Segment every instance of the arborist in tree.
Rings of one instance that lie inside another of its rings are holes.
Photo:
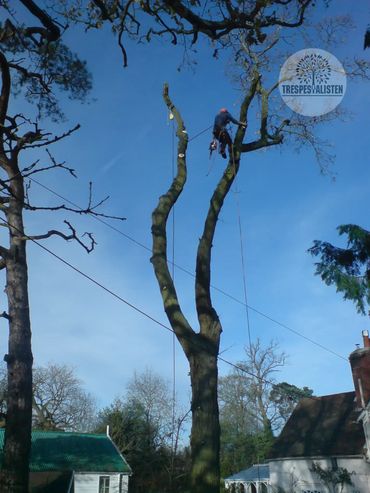
[[[222,108],[216,116],[214,121],[213,134],[214,138],[210,145],[210,153],[217,148],[217,140],[220,144],[219,152],[225,160],[226,158],[226,144],[229,150],[229,155],[231,154],[231,150],[232,140],[230,135],[226,128],[227,125],[232,122],[233,123],[245,127],[248,125],[244,122],[241,122],[237,120],[230,114],[226,108]]]

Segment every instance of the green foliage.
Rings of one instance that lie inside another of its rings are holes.
[[[221,476],[226,477],[250,466],[256,463],[262,463],[267,457],[274,440],[272,433],[267,431],[261,431],[252,433],[248,432],[236,432],[230,424],[226,424],[221,419],[221,452],[220,456]]]
[[[285,423],[290,416],[294,408],[301,398],[313,396],[313,390],[307,387],[300,388],[294,385],[290,384],[286,382],[281,382],[281,383],[273,385],[270,394],[270,400],[275,403],[275,407],[279,414],[283,419]]]
[[[138,400],[131,397],[125,401],[117,399],[112,404],[101,411],[98,416],[96,429],[96,433],[105,433],[107,424],[110,428],[110,435],[134,472],[130,482],[130,492],[135,493],[152,493],[178,491],[185,491],[188,485],[190,462],[190,454],[188,448],[182,448],[173,455],[171,448],[164,440],[158,440],[159,432],[158,423],[149,411],[148,407]],[[171,467],[173,463],[173,478],[171,474]]]
[[[342,248],[334,246],[330,243],[316,240],[313,245],[309,250],[312,255],[321,258],[320,262],[316,262],[316,274],[321,276],[322,280],[328,285],[335,285],[338,292],[343,293],[343,297],[354,302],[358,312],[365,315],[367,306],[370,304],[370,232],[357,225],[348,224],[342,225],[337,228],[339,235],[347,235],[347,248]]]
[[[286,355],[278,350],[277,344],[272,341],[269,345],[264,348],[258,339],[252,346],[246,349],[247,360],[238,363],[238,369],[234,369],[231,373],[219,379],[220,422],[221,426],[221,474],[224,478],[253,464],[263,462],[267,457],[274,440],[273,431],[280,430],[289,417],[298,401],[303,397],[311,396],[314,392],[307,387],[300,388],[285,382],[273,384],[273,374],[285,364]],[[255,379],[250,375],[256,375]]]
[[[58,101],[59,97],[58,93],[63,92],[72,100],[84,101],[92,87],[92,78],[87,68],[85,60],[83,61],[64,44],[61,39],[51,41],[45,38],[38,40],[30,33],[29,28],[23,24],[13,24],[7,20],[0,24],[0,48],[6,57],[10,60],[9,65],[12,78],[12,94],[17,95],[22,95],[28,102],[36,104],[38,108],[39,117],[50,117],[56,121],[64,117]]]
[[[344,485],[353,485],[351,477],[354,473],[351,473],[345,468],[340,467],[335,469],[333,468],[324,468],[318,463],[313,462],[312,468],[310,470],[317,475],[320,479],[327,487],[331,492],[336,493],[337,491],[341,492]],[[339,491],[337,487],[340,487]]]
[[[105,433],[106,425],[110,425],[110,435],[126,459],[133,471],[132,492],[151,491],[156,491],[150,489],[154,482],[162,467],[163,455],[157,451],[154,444],[155,432],[151,424],[146,418],[145,409],[140,404],[132,402],[124,403],[117,399],[112,405],[102,410],[99,414],[96,432],[101,433]]]

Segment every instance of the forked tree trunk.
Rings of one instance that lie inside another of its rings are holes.
[[[217,362],[222,329],[217,313],[212,304],[210,291],[211,281],[211,252],[217,221],[225,199],[239,169],[241,150],[245,129],[241,127],[237,131],[229,161],[220,180],[217,185],[211,198],[196,256],[195,297],[197,314],[199,325],[199,332],[195,332],[182,312],[167,261],[167,238],[166,227],[169,214],[184,188],[187,176],[186,155],[188,140],[187,132],[180,114],[169,98],[167,85],[165,85],[163,96],[168,109],[173,113],[177,126],[178,147],[177,152],[177,173],[168,191],[160,197],[158,204],[152,215],[153,254],[151,259],[162,296],[165,311],[172,328],[189,362],[192,393],[191,459],[191,493],[218,493],[220,489],[220,467],[219,463],[220,441],[220,432],[217,388],[218,390],[218,369]],[[259,78],[258,73],[253,79],[241,107],[240,120],[245,121],[248,108],[255,94]]]

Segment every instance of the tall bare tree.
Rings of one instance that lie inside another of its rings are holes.
[[[217,392],[218,369],[217,362],[222,328],[217,313],[212,304],[210,291],[211,261],[211,251],[217,220],[225,198],[234,180],[240,165],[241,147],[245,132],[244,127],[239,127],[234,142],[233,159],[230,159],[225,171],[212,196],[203,231],[197,251],[195,293],[197,315],[200,328],[199,332],[194,331],[181,309],[167,260],[167,247],[166,224],[170,211],[183,190],[186,180],[186,154],[188,138],[184,123],[179,112],[170,99],[167,86],[165,86],[163,96],[168,109],[173,113],[177,124],[178,147],[177,173],[168,192],[161,197],[152,217],[153,255],[151,260],[153,264],[167,316],[189,362],[192,391],[192,420],[191,443],[192,464],[191,487],[193,492],[213,493],[219,490],[220,482],[219,466],[220,434]],[[240,121],[246,121],[247,111],[257,90],[259,77],[256,73],[241,106]]]
[[[230,149],[229,158],[223,173],[211,197],[196,255],[195,288],[195,299],[199,331],[194,330],[182,311],[167,259],[167,222],[170,212],[183,191],[187,177],[186,155],[189,139],[181,114],[170,98],[167,84],[164,88],[163,97],[168,110],[173,114],[177,127],[177,172],[167,192],[161,196],[152,216],[152,262],[162,297],[165,312],[189,362],[192,393],[192,419],[191,442],[192,466],[191,480],[193,493],[215,493],[219,491],[220,473],[219,465],[220,433],[217,393],[218,370],[217,363],[222,327],[211,297],[211,254],[217,222],[225,200],[239,171],[242,156],[260,150],[288,143],[298,149],[306,144],[313,149],[321,171],[326,172],[333,159],[328,142],[322,141],[315,132],[317,126],[337,119],[341,114],[341,109],[313,118],[307,118],[290,111],[275,96],[280,83],[271,80],[271,70],[277,68],[287,55],[281,50],[282,33],[278,30],[272,30],[255,45],[249,39],[245,31],[233,32],[225,39],[233,54],[235,73],[242,85],[243,92],[238,121],[251,123],[257,127],[257,138],[244,141],[247,132],[243,125],[238,127]],[[366,75],[367,65],[354,63],[352,75]],[[265,426],[269,426],[268,417],[265,417]]]
[[[83,383],[76,375],[75,369],[67,365],[53,364],[49,364],[44,367],[35,367],[33,374],[33,426],[37,429],[42,429],[72,431],[88,431],[92,429],[96,411],[94,397],[83,388]]]
[[[5,357],[8,372],[7,393],[7,410],[4,451],[0,480],[0,491],[4,493],[28,493],[28,464],[31,442],[32,400],[32,367],[31,330],[28,288],[28,275],[26,245],[27,241],[38,242],[56,235],[66,241],[75,240],[89,252],[94,248],[95,241],[89,232],[85,240],[81,240],[71,223],[65,220],[66,232],[53,229],[41,234],[33,234],[26,232],[23,215],[24,211],[67,211],[79,213],[95,213],[95,205],[90,198],[86,209],[71,208],[64,204],[44,207],[31,201],[29,190],[29,181],[34,174],[54,170],[63,170],[75,176],[74,170],[55,160],[49,149],[50,145],[66,137],[78,129],[78,125],[60,135],[51,134],[40,127],[40,118],[47,117],[58,119],[63,115],[58,102],[58,93],[64,90],[71,99],[83,100],[91,87],[91,79],[84,62],[78,59],[60,39],[61,32],[59,27],[46,12],[41,9],[31,0],[21,0],[30,21],[36,24],[24,25],[24,14],[18,16],[13,3],[1,2],[0,8],[5,20],[0,26],[0,62],[1,82],[0,105],[0,224],[8,234],[3,237],[0,247],[0,268],[5,270],[8,310],[2,313],[2,317],[8,321],[9,329],[8,351]],[[19,94],[23,101],[36,104],[37,114],[30,111],[30,115],[14,114],[9,103],[12,94]],[[39,159],[26,158],[26,150],[40,150]],[[47,154],[40,154],[44,148]]]

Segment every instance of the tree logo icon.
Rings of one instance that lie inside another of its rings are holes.
[[[305,116],[320,116],[330,112],[338,106],[344,96],[346,88],[346,75],[343,67],[339,60],[332,54],[323,50],[315,48],[308,48],[310,49],[301,50],[290,56],[283,65],[280,72],[279,85],[280,94],[284,102],[294,111]]]
[[[321,55],[316,53],[312,53],[304,56],[298,63],[296,69],[296,73],[298,78],[301,83],[310,84],[314,86],[316,84],[328,83],[331,73],[331,68],[328,59]]]

